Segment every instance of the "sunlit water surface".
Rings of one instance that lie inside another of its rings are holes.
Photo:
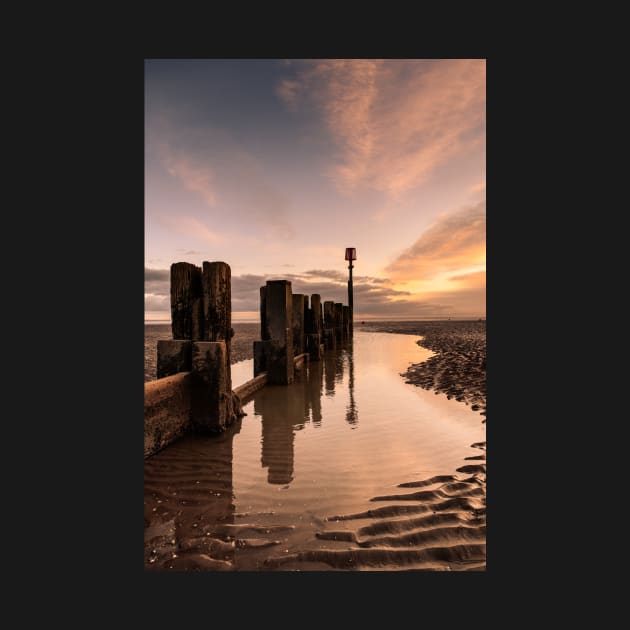
[[[443,474],[453,474],[466,457],[479,454],[471,445],[486,439],[482,416],[461,403],[404,382],[402,374],[410,364],[424,361],[434,353],[417,345],[418,336],[355,332],[353,343],[296,372],[296,381],[290,386],[266,386],[243,407],[247,415],[219,437],[190,436],[176,442],[145,462],[145,561],[153,568],[190,568],[185,561],[187,552],[199,559],[203,540],[226,541],[224,550],[206,543],[204,558],[224,557],[237,570],[265,569],[266,559],[307,549],[330,548],[332,542],[319,540],[315,534],[333,526],[338,531],[346,522],[327,522],[326,517],[364,511],[376,507],[370,498],[399,491],[398,484]],[[232,365],[233,388],[253,377],[252,360]],[[349,542],[335,542],[338,548],[349,548]],[[215,568],[208,559],[208,569]]]

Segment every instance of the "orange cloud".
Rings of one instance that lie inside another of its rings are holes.
[[[436,168],[455,156],[485,143],[485,60],[323,60],[309,63],[297,81],[285,81],[278,89],[278,93],[290,107],[296,107],[298,96],[309,95],[322,109],[326,123],[341,150],[331,173],[341,191],[350,192],[360,186],[365,186],[396,197],[424,182]]]
[[[449,277],[449,283],[453,285],[455,290],[459,291],[471,289],[485,289],[486,283],[486,269],[457,275]]]
[[[485,264],[486,218],[486,203],[483,201],[476,205],[441,217],[432,224],[411,247],[406,250],[385,269],[394,282],[407,281],[420,281],[433,279],[448,272],[462,274],[472,267],[477,267]]]
[[[485,196],[486,190],[486,183],[485,179],[484,179],[470,187],[470,192],[475,193],[483,193]]]

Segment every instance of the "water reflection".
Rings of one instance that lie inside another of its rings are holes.
[[[177,441],[145,462],[145,560],[148,569],[267,570],[266,560],[284,558],[296,551],[327,550],[332,544],[334,553],[357,546],[340,538],[332,542],[316,538],[316,531],[341,531],[367,525],[361,521],[327,522],[330,515],[363,513],[378,507],[369,498],[391,495],[400,482],[421,481],[437,475],[451,475],[459,466],[477,464],[463,459],[480,453],[468,445],[485,440],[485,425],[480,424],[480,416],[461,403],[405,383],[400,375],[408,363],[427,359],[431,352],[419,347],[412,336],[377,333],[356,333],[353,343],[325,353],[320,362],[307,363],[290,386],[266,386],[244,405],[248,415],[218,437],[190,436]],[[400,489],[404,492],[432,492],[431,487]],[[326,569],[325,564],[292,567],[309,570]],[[359,431],[357,408],[361,406],[361,423]],[[249,362],[247,377],[252,376]]]
[[[344,344],[341,350],[337,352],[333,353],[334,359],[334,379],[336,383],[343,384],[344,358],[347,351],[347,345]]]
[[[349,378],[348,382],[349,398],[349,402],[346,411],[346,420],[350,425],[355,426],[358,424],[358,412],[354,394],[354,358],[352,340],[348,344],[346,353],[347,357]]]
[[[261,442],[261,466],[268,469],[267,480],[269,484],[289,484],[293,481],[295,432],[303,429],[311,421],[314,428],[320,428],[322,424],[322,399],[324,378],[327,378],[327,395],[334,395],[334,386],[335,380],[343,377],[343,357],[329,351],[323,361],[315,361],[296,372],[294,383],[289,386],[264,388],[254,399],[254,413],[261,418],[262,435]]]
[[[295,431],[304,428],[304,396],[300,396],[301,388],[291,386],[283,387],[283,391],[294,390],[291,395],[278,395],[281,391],[276,387],[269,386],[256,397],[254,403],[254,414],[261,416],[262,436],[261,464],[263,468],[268,468],[267,482],[271,484],[288,484],[293,480]]]
[[[343,385],[344,370],[344,366],[347,362],[348,372],[348,381],[349,401],[346,411],[346,421],[351,425],[355,426],[358,422],[358,413],[355,399],[354,382],[354,359],[353,344],[351,340],[339,346],[336,352],[327,351],[322,362],[324,367],[325,375],[325,387],[326,395],[331,397],[335,395],[335,384]]]
[[[337,354],[335,351],[326,350],[323,358],[325,387],[326,396],[334,396],[335,386],[335,374]],[[342,354],[340,350],[338,354]]]
[[[213,563],[229,560],[233,555],[231,548],[222,546],[214,537],[221,534],[225,526],[234,523],[233,462],[233,439],[241,430],[242,420],[238,419],[227,431],[218,436],[186,436],[144,462],[144,491],[145,557],[146,567],[150,569],[173,569],[216,568]],[[197,553],[179,556],[180,552],[193,550]],[[211,554],[211,559],[201,554]]]
[[[308,369],[308,377],[304,382],[304,386],[306,393],[305,399],[307,406],[307,410],[306,415],[311,417],[314,427],[317,428],[321,427],[322,421],[322,414],[321,399],[323,392],[324,364],[323,361],[314,361],[309,364]]]

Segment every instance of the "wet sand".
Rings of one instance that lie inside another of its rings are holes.
[[[482,401],[485,412],[485,324],[454,322],[370,322],[370,330],[380,327],[388,332],[424,335],[421,346],[430,346],[435,355],[405,342],[393,357],[370,353],[364,342],[355,344],[355,351],[330,354],[290,392],[288,388],[265,388],[250,405],[249,415],[219,438],[186,437],[145,462],[145,566],[149,569],[208,570],[485,570],[485,430],[481,430],[481,414],[472,407]],[[404,382],[422,386],[407,400]],[[447,395],[426,396],[434,385]],[[356,325],[357,336],[369,326]],[[385,391],[403,405],[392,404]],[[397,376],[408,366],[405,380]]]
[[[421,363],[410,366],[404,375],[406,382],[430,389],[471,406],[473,411],[480,411],[480,415],[486,416],[486,321],[439,321],[431,322],[409,321],[407,322],[369,322],[365,324],[355,324],[355,330],[397,333],[424,336],[417,344],[433,351],[436,355]]]

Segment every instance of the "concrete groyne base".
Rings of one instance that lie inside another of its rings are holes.
[[[144,458],[149,457],[185,434],[193,431],[193,425],[191,419],[193,395],[192,393],[195,382],[192,372],[181,372],[181,373],[145,383],[144,396]],[[233,390],[233,395],[237,396],[239,401],[243,402],[267,384],[267,373],[263,372]],[[308,354],[304,353],[294,357],[294,367],[300,369],[308,358]]]

